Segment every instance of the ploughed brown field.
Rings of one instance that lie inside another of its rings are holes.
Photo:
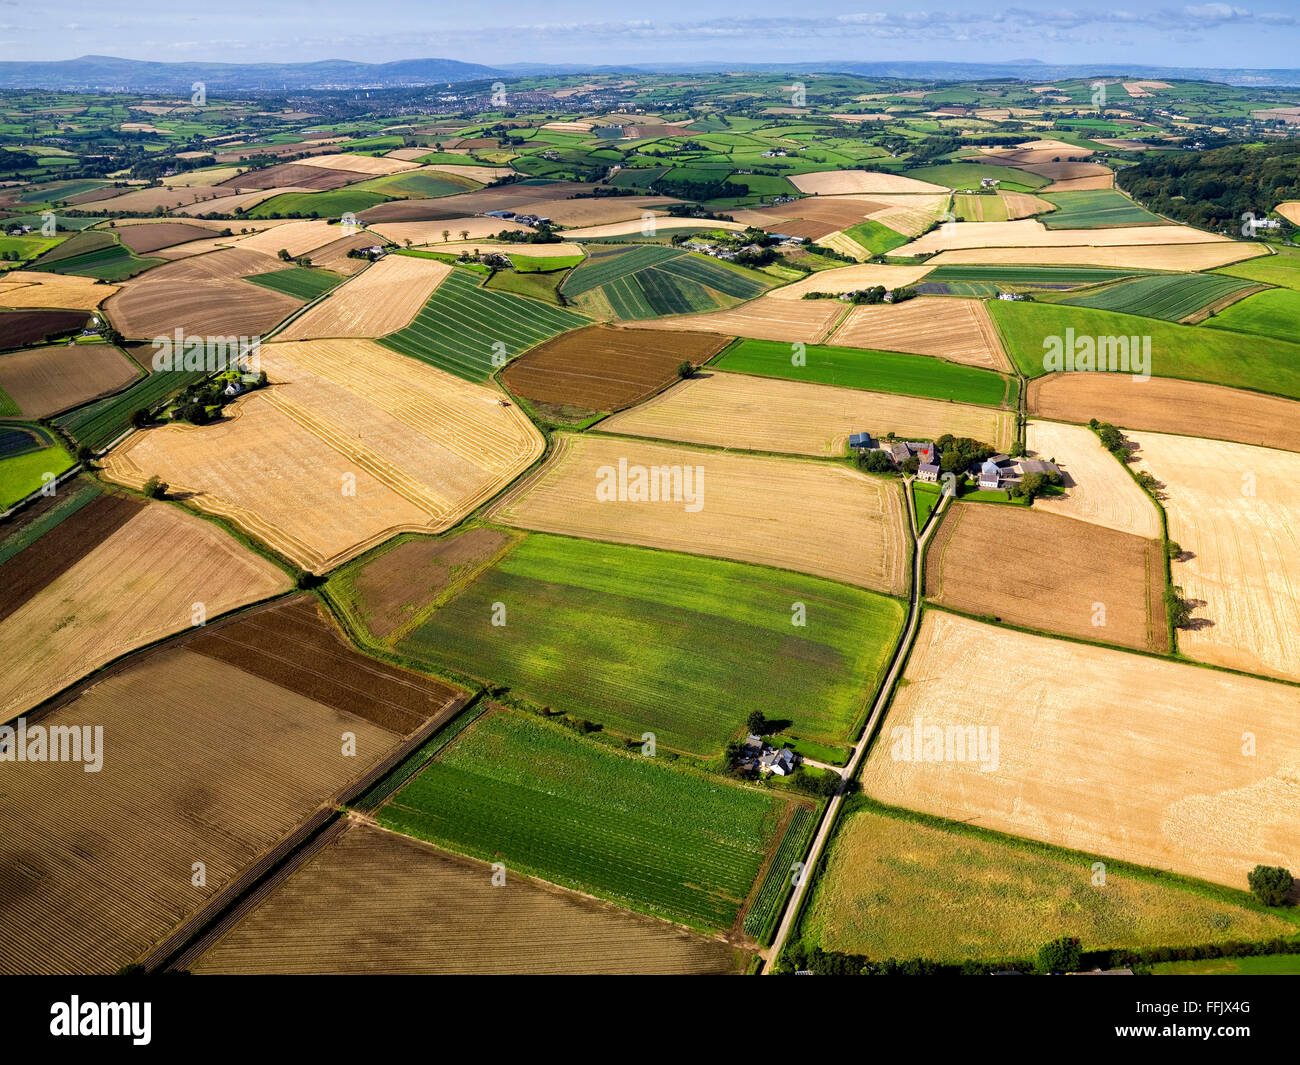
[[[900,688],[862,773],[863,792],[882,801],[1097,855],[1165,869],[1246,890],[1248,872],[1257,864],[1300,866],[1300,720],[1293,686],[1124,651],[1032,635],[929,609],[925,614]],[[945,741],[914,758],[916,727],[939,729]],[[978,739],[979,728],[986,727],[983,760],[959,748],[959,739]],[[1256,739],[1249,752],[1242,747],[1245,731]]]
[[[6,801],[0,809],[0,910],[23,909],[29,932],[0,939],[0,972],[110,973],[141,959],[268,854],[308,818],[320,817],[395,753],[406,733],[375,723],[392,717],[391,693],[423,690],[423,696],[400,694],[409,723],[455,712],[460,694],[446,685],[346,653],[306,599],[286,603],[220,658],[182,644],[162,648],[111,672],[31,725],[101,725],[103,772],[86,773],[80,763],[52,762],[5,765]],[[211,645],[221,637],[219,628],[199,632],[198,642]],[[204,883],[195,884],[195,862],[203,862]],[[254,619],[244,618],[231,626],[239,631]]]
[[[699,936],[669,923],[630,913],[604,902],[512,874],[504,888],[493,888],[488,864],[448,854],[426,844],[352,818],[343,830],[269,892],[190,966],[200,974],[311,973],[645,974],[732,973],[744,968],[745,956],[724,942]]]
[[[978,300],[923,297],[897,305],[863,305],[852,308],[827,342],[834,344],[936,356],[960,363],[1009,372],[1011,365],[983,302]]]
[[[246,191],[256,189],[272,189],[290,187],[320,191],[337,189],[355,181],[362,180],[365,175],[353,174],[347,171],[298,163],[282,163],[260,170],[250,171],[223,181],[222,186],[233,191]]]
[[[731,212],[737,221],[769,231],[816,240],[830,233],[848,228],[863,221],[871,213],[884,210],[890,205],[867,197],[844,196],[831,198],[811,197],[791,203],[755,209],[747,209]]]
[[[199,239],[212,238],[214,234],[213,230],[209,227],[178,222],[163,222],[154,224],[122,226],[117,229],[120,242],[134,252],[140,254],[145,254],[161,249]]]
[[[644,399],[676,379],[678,366],[686,360],[699,367],[728,345],[730,337],[715,334],[612,327],[607,325],[595,325],[563,334],[543,344],[509,365],[502,374],[502,382],[516,395],[554,407],[572,407],[587,411],[619,411]]]
[[[108,343],[47,346],[0,355],[0,390],[8,394],[25,417],[42,419],[122,388],[139,376],[142,371]]]
[[[480,190],[432,199],[406,199],[379,204],[360,213],[360,218],[368,223],[437,220],[471,217],[487,210],[509,210],[552,218],[557,224],[569,226],[587,226],[605,224],[639,217],[643,211],[661,209],[676,201],[666,197],[648,196],[592,197],[588,195],[571,199],[575,193],[590,194],[590,186],[574,182],[557,182],[546,186],[515,185]],[[496,231],[510,226],[501,220]]]
[[[937,531],[927,551],[926,595],[936,602],[970,614],[994,618],[1010,624],[1155,652],[1168,651],[1166,617],[1163,603],[1164,575],[1162,542],[1065,517],[1008,505],[965,503],[952,508]],[[1012,545],[1023,545],[1024,551],[1007,550]]]
[[[1084,423],[1094,418],[1123,428],[1210,438],[1300,452],[1300,402],[1207,383],[1155,377],[1141,383],[1116,374],[1060,373],[1037,378],[1029,383],[1027,398],[1029,413],[1054,420]]]
[[[80,311],[42,310],[0,312],[0,348],[16,348],[38,343],[50,336],[60,335],[82,328],[88,319],[87,313]]]
[[[0,673],[0,720],[25,711],[124,653],[193,626],[197,620],[213,619],[232,610],[287,590],[290,582],[284,571],[245,548],[220,527],[171,505],[104,495],[89,503],[3,565],[4,598],[0,603],[0,645],[6,649],[6,669]]]
[[[798,571],[899,595],[908,589],[908,557],[903,505],[898,482],[866,476],[842,466],[816,461],[703,450],[623,438],[557,434],[555,449],[548,461],[494,504],[489,515],[500,523],[534,530],[757,563]],[[633,476],[646,483],[652,475],[663,488],[645,499],[633,487]]]

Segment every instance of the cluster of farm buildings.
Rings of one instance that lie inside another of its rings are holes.
[[[919,463],[915,474],[920,481],[937,482],[941,474],[940,451],[935,443],[874,439],[867,431],[850,434],[849,447],[856,451],[878,450],[886,454],[896,468],[901,468],[909,459],[916,458]],[[967,476],[975,480],[981,489],[997,489],[1010,487],[1029,474],[1060,474],[1059,468],[1052,462],[1034,458],[1015,458],[1002,454],[994,454],[979,464],[972,464],[966,471]]]

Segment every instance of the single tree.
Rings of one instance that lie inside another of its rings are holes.
[[[748,715],[746,722],[746,727],[749,733],[761,736],[767,729],[767,720],[761,711],[755,710]]]
[[[677,373],[679,378],[684,379],[691,377],[695,371],[692,362],[683,360],[677,367]]]
[[[162,499],[166,497],[169,487],[167,483],[162,481],[157,475],[152,475],[145,483],[143,487],[143,492],[148,498],[157,499]]]
[[[1037,962],[1038,969],[1044,973],[1065,973],[1077,971],[1081,963],[1081,949],[1079,939],[1071,937],[1061,937],[1050,942],[1042,947],[1039,952]]]
[[[1255,897],[1264,905],[1273,907],[1284,905],[1293,884],[1293,875],[1284,867],[1257,865],[1248,875],[1248,884]]]

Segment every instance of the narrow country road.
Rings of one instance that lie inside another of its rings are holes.
[[[922,574],[926,544],[953,497],[945,491],[933,513],[923,535],[918,534],[910,479],[904,479],[904,495],[909,517],[909,523],[915,544],[912,584],[906,623],[889,671],[880,687],[870,715],[855,745],[853,756],[841,773],[846,783],[854,779],[866,750],[884,713],[903,668],[919,622]],[[766,974],[771,974],[774,962],[779,957],[800,910],[811,879],[811,872],[820,858],[844,800],[842,788],[828,803],[805,861],[804,874],[792,894],[784,912],[773,943],[767,954]]]

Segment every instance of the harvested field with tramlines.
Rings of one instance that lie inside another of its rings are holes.
[[[120,331],[128,337],[146,339],[157,336],[171,336],[177,327],[194,336],[260,335],[303,304],[303,300],[242,280],[248,276],[274,271],[285,267],[276,257],[240,246],[189,257],[162,265],[126,282],[106,303],[105,310]]]
[[[890,289],[913,285],[922,279],[930,270],[929,265],[915,266],[864,264],[856,266],[848,266],[817,272],[791,284],[775,290],[767,298],[781,301],[804,302],[803,298],[807,293],[819,292],[837,295],[878,286]],[[836,301],[810,300],[814,305],[828,302],[842,311],[844,306]]]
[[[193,493],[187,501],[197,508],[225,517],[307,569],[325,571],[401,530],[434,532],[447,528],[505,486],[543,451],[542,437],[517,407],[502,404],[500,392],[467,383],[361,339],[263,345],[260,360],[272,384],[239,399],[221,422],[201,428],[174,423],[137,433],[104,461],[105,475],[134,487],[155,473],[177,490]]]
[[[294,259],[350,234],[348,229],[323,219],[290,222],[241,238],[238,247],[244,250],[262,252],[269,256],[276,257],[280,250],[286,250]]]
[[[400,159],[355,154],[341,153],[313,156],[310,161],[310,166],[339,170],[362,175],[376,176],[392,174],[418,168],[418,164]]]
[[[1234,443],[1146,433],[1128,434],[1137,447],[1136,466],[1158,478],[1172,538],[1186,554],[1172,563],[1172,579],[1192,606],[1192,625],[1179,633],[1179,649],[1191,658],[1249,672],[1300,680],[1300,541],[1295,533],[1300,524],[1300,500],[1295,487],[1300,477],[1300,454]]]
[[[41,725],[103,724],[103,773],[87,774],[77,763],[29,763],[21,773],[7,772],[6,801],[0,811],[0,902],[6,910],[20,905],[29,920],[28,933],[0,941],[0,968],[7,972],[112,973],[141,959],[295,829],[396,748],[402,736],[336,706],[332,690],[353,680],[328,667],[308,695],[279,675],[273,679],[181,646],[153,653],[105,676],[67,705],[42,718]],[[205,881],[195,886],[195,863],[201,862]],[[346,735],[355,736],[355,754],[345,752]],[[396,672],[372,662],[371,672]],[[412,685],[433,683],[409,674]]]
[[[161,222],[152,224],[121,226],[116,231],[121,243],[135,253],[143,255],[165,248],[195,240],[214,237],[214,231],[209,227],[193,224],[173,222]]]
[[[639,974],[727,974],[743,970],[747,956],[729,944],[519,875],[510,878],[508,891],[492,886],[492,869],[485,863],[442,852],[428,844],[354,819],[211,947],[190,968],[197,974],[455,974],[467,972],[504,975]],[[334,915],[324,930],[319,916],[323,911]]]
[[[875,193],[907,194],[940,193],[947,191],[944,187],[904,176],[886,173],[856,170],[841,171],[824,171],[792,176],[790,180],[800,191],[810,195],[865,195]]]
[[[975,247],[943,252],[928,261],[928,268],[957,264],[996,265],[1096,266],[1143,270],[1157,270],[1193,272],[1213,269],[1266,254],[1259,244],[1231,241],[1213,243],[1163,244],[1153,245],[1050,247]]]
[[[1170,246],[1237,243],[1227,238],[1188,227],[1175,225],[1138,225],[1112,229],[1051,230],[1033,218],[1006,222],[961,222],[933,230],[897,251],[898,255],[930,254],[955,250],[1005,248],[1010,249],[1061,248],[1079,246],[1095,247],[1136,246]]]
[[[844,313],[844,305],[834,300],[789,301],[770,293],[729,310],[656,319],[654,329],[705,330],[720,334],[794,343],[816,343],[822,340]]]
[[[868,477],[843,467],[788,459],[737,455],[629,440],[560,434],[550,460],[492,507],[492,516],[502,523],[536,530],[758,563],[805,572],[900,595],[908,584],[903,504],[897,482]],[[672,500],[641,500],[633,485],[636,466],[646,481],[669,468],[680,474]],[[603,484],[612,491],[622,478],[622,499],[601,500],[596,490]],[[852,538],[840,535],[843,529],[854,529]]]
[[[977,300],[921,297],[898,305],[863,305],[852,308],[828,340],[831,344],[938,356],[955,362],[1008,372],[1012,369],[996,330],[982,302]]]
[[[65,309],[95,310],[105,300],[119,291],[117,285],[99,283],[93,278],[47,272],[14,270],[0,275],[0,306],[13,308]]]
[[[342,286],[286,328],[286,334],[302,340],[332,337],[370,338],[383,336],[409,325],[436,287],[453,270],[447,263],[401,255],[390,255],[369,266],[355,279]]]
[[[1163,542],[1033,509],[971,502],[957,506],[935,533],[927,552],[926,593],[931,600],[959,611],[1034,629],[1155,652],[1169,650],[1164,602]],[[1027,566],[1010,581],[1000,567],[987,565],[991,545],[1051,545],[1066,554],[1053,565]]]
[[[287,590],[291,582],[282,570],[247,549],[217,525],[190,514],[176,506],[105,494],[80,509],[48,534],[0,566],[0,586],[6,589],[0,604],[0,641],[6,649],[6,669],[0,684],[0,720],[25,711],[117,656],[194,625],[196,609],[207,619]]]
[[[592,742],[559,725],[522,712],[491,709],[449,743],[430,764],[375,813],[384,826],[482,860],[504,862],[512,874],[524,873],[698,928],[732,929],[767,856],[778,842],[794,804],[779,795],[735,785],[721,778]]]
[[[600,430],[624,435],[673,440],[739,450],[760,450],[827,457],[845,455],[849,435],[867,428],[877,438],[893,432],[903,439],[930,440],[946,434],[983,440],[1002,451],[1010,447],[1015,435],[1015,413],[1009,410],[719,371],[704,371],[634,408],[601,422]]]
[[[1066,496],[1041,496],[1034,501],[1033,510],[1051,513],[1151,539],[1160,539],[1164,535],[1160,515],[1151,499],[1133,479],[1118,460],[1105,449],[1096,434],[1085,426],[1038,420],[1027,423],[1026,441],[1029,452],[1058,464],[1064,480]]]
[[[117,348],[106,344],[77,344],[50,346],[14,352],[0,356],[0,392],[12,399],[20,414],[29,418],[43,418],[123,388],[141,374],[140,368],[127,359]]]
[[[863,792],[878,800],[1082,851],[1086,854],[1134,862],[1245,889],[1247,873],[1257,864],[1300,866],[1300,817],[1295,768],[1300,761],[1300,725],[1293,687],[1190,665],[1013,631],[937,611],[926,612],[901,686],[863,771]],[[986,755],[997,736],[997,762],[972,756],[933,759],[913,756],[916,728],[987,729]],[[1243,754],[1243,732],[1255,737],[1249,756]]]
[[[1300,402],[1202,382],[1153,377],[1146,381],[1134,381],[1130,375],[1103,373],[1056,373],[1031,381],[1027,392],[1028,412],[1046,418],[1083,424],[1093,418],[1129,429],[1207,437],[1300,452]]]
[[[638,402],[675,380],[682,361],[701,366],[725,347],[730,339],[710,333],[671,332],[596,325],[562,334],[538,347],[507,367],[500,380],[510,391],[562,416],[567,412],[619,411]]]

